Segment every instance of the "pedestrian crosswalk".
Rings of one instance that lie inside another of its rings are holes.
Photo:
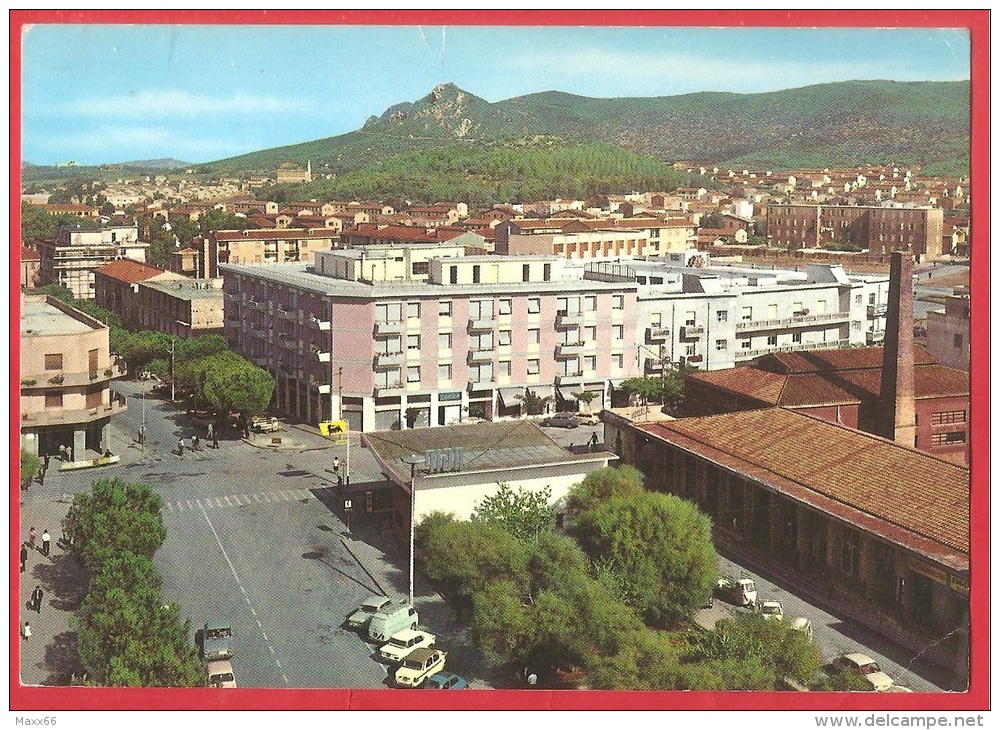
[[[318,499],[317,494],[330,490],[330,487],[312,490],[302,489],[274,490],[267,492],[234,494],[224,496],[177,500],[165,503],[163,508],[165,513],[175,513],[191,511],[222,509],[244,506],[257,506],[265,504],[275,504]]]

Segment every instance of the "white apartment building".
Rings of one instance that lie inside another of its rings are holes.
[[[117,259],[127,258],[143,263],[147,261],[149,244],[138,241],[138,228],[134,225],[129,226],[80,223],[61,228],[54,240],[42,242],[39,246],[41,263],[40,272],[42,284],[57,284],[68,288],[77,299],[93,299],[95,287],[95,269]]]

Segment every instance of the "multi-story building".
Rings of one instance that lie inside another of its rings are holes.
[[[595,220],[574,219],[530,220],[512,220],[501,223],[495,229],[496,252],[510,255],[541,254],[562,256],[570,260],[611,259],[632,256],[660,256],[670,252],[680,252],[692,247],[696,239],[695,226],[685,219],[665,219],[653,217],[636,217]]]
[[[148,280],[138,284],[135,296],[135,304],[137,324],[139,329],[155,331],[187,339],[196,336],[223,333],[224,303],[221,278],[210,279]]]
[[[412,274],[401,280],[383,280],[351,277],[345,272],[358,272],[358,251],[317,252],[315,267],[303,264],[278,266],[223,265],[227,338],[240,353],[276,377],[275,407],[308,423],[341,417],[355,430],[380,430],[455,423],[473,417],[489,419],[522,414],[522,399],[532,395],[575,407],[575,393],[592,392],[600,396],[595,405],[609,402],[611,383],[625,377],[635,354],[636,283],[628,281],[571,277],[558,257],[457,256],[429,258],[425,281],[415,280]]]
[[[125,400],[110,388],[112,379],[125,374],[124,363],[112,361],[109,350],[109,328],[102,323],[51,296],[22,296],[20,327],[20,408],[21,448],[36,455],[56,454],[65,446],[72,461],[83,461],[90,450],[96,457],[104,452],[107,444],[106,429],[111,417],[125,410]]]
[[[201,237],[196,237],[189,247],[197,250],[197,277],[206,279],[219,277],[219,263],[245,264],[270,264],[301,261],[311,261],[314,252],[334,248],[339,237],[335,230],[323,228],[314,229],[279,228],[273,229],[223,230],[215,231]]]
[[[832,242],[845,242],[855,244],[874,253],[884,254],[895,250],[908,252],[921,259],[936,259],[942,256],[943,210],[936,208],[914,208],[857,206],[783,205],[768,205],[767,217],[768,241],[772,245],[794,248],[820,248]]]
[[[694,252],[668,255],[666,261],[634,260],[616,263],[597,263],[587,266],[594,276],[610,275],[635,281],[638,286],[637,327],[638,360],[647,376],[681,366],[692,366],[702,370],[724,369],[772,352],[827,349],[874,344],[884,337],[888,276],[848,276],[840,266],[808,265],[805,272],[713,266],[706,255]]]
[[[970,299],[968,293],[947,296],[944,310],[930,310],[927,314],[927,348],[942,364],[969,372],[971,360]]]
[[[144,263],[148,257],[149,244],[138,241],[138,230],[136,225],[107,225],[82,223],[60,229],[55,239],[38,243],[41,260],[40,272],[42,284],[58,284],[70,290],[76,299],[93,299],[95,288],[95,270],[105,264],[118,259],[125,258]]]
[[[139,319],[136,299],[139,282],[158,280],[180,280],[185,278],[181,275],[127,259],[113,261],[98,268],[94,271],[95,283],[94,298],[97,305],[118,315],[127,329],[139,329]]]

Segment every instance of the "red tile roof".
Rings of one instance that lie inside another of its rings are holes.
[[[95,272],[128,283],[136,283],[147,280],[165,272],[164,270],[129,259],[120,259],[108,263],[96,269]]]
[[[36,260],[40,260],[40,253],[35,249],[23,246],[22,246],[20,250],[20,257],[21,261]]]
[[[792,497],[958,570],[968,570],[970,481],[969,469],[903,446],[891,441],[782,408],[773,408],[641,425],[639,429],[756,480]]]

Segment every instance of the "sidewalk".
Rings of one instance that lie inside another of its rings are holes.
[[[22,685],[70,685],[70,676],[83,674],[76,652],[76,632],[70,628],[70,620],[84,598],[87,584],[86,576],[75,558],[63,552],[57,543],[62,533],[61,520],[68,511],[69,502],[57,498],[21,504],[21,541],[27,541],[27,531],[34,525],[39,535],[35,550],[30,549],[25,571],[20,577],[18,626],[23,627],[25,621],[30,622],[32,634],[29,640],[19,639],[20,675]],[[39,584],[44,592],[40,613],[28,608],[31,592]],[[40,534],[47,529],[52,537],[50,554],[47,558],[40,551]]]

